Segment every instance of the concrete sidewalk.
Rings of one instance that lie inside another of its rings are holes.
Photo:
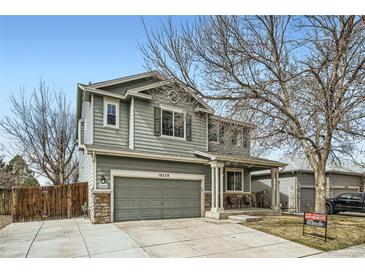
[[[99,225],[92,225],[89,220],[81,219],[71,219],[40,222],[16,223],[11,224],[0,231],[0,257],[85,257],[117,257],[121,258],[132,257],[210,257],[221,258],[225,257],[232,258],[263,257],[303,257],[321,253],[320,251],[271,235],[237,224],[226,221],[213,221],[203,218],[188,219],[143,221],[115,223]]]

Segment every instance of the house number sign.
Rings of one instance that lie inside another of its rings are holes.
[[[168,173],[158,173],[158,177],[161,178],[170,178],[170,174]]]

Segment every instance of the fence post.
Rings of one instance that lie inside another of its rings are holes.
[[[71,218],[72,216],[72,211],[71,213],[72,205],[72,191],[71,184],[67,185],[67,218]]]

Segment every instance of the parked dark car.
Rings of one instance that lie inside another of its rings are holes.
[[[365,206],[364,202],[365,198],[365,192],[359,192],[355,193],[345,193],[341,194],[334,198],[328,199],[326,201],[326,213],[329,214],[335,214],[339,212],[360,212],[365,213]]]

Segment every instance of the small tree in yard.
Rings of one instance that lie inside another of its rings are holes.
[[[15,155],[9,162],[7,168],[8,172],[12,175],[13,186],[23,186],[28,187],[35,186],[39,186],[38,180],[34,177],[34,173],[29,167],[25,161],[20,155]]]
[[[78,163],[76,157],[77,147],[75,141],[75,130],[76,124],[74,112],[71,111],[71,107],[64,94],[60,92],[55,92],[51,93],[45,83],[41,81],[38,89],[32,93],[30,100],[27,100],[23,90],[18,97],[14,96],[11,97],[12,109],[12,116],[7,116],[0,121],[0,127],[5,135],[9,137],[15,142],[16,150],[21,152],[25,160],[37,173],[46,177],[55,185],[75,182],[77,179],[77,169]]]
[[[198,18],[194,23],[183,25],[177,30],[170,19],[160,30],[151,31],[146,28],[148,42],[141,47],[148,68],[158,70],[168,78],[181,82],[193,89],[202,91],[206,98],[218,102],[225,102],[226,112],[236,119],[249,120],[257,125],[255,136],[265,150],[281,149],[291,156],[304,154],[314,172],[316,193],[315,210],[321,212],[325,211],[326,165],[328,161],[340,161],[342,156],[352,154],[357,148],[359,142],[365,138],[365,20],[357,16],[318,16],[298,17],[276,16],[213,16]]]

